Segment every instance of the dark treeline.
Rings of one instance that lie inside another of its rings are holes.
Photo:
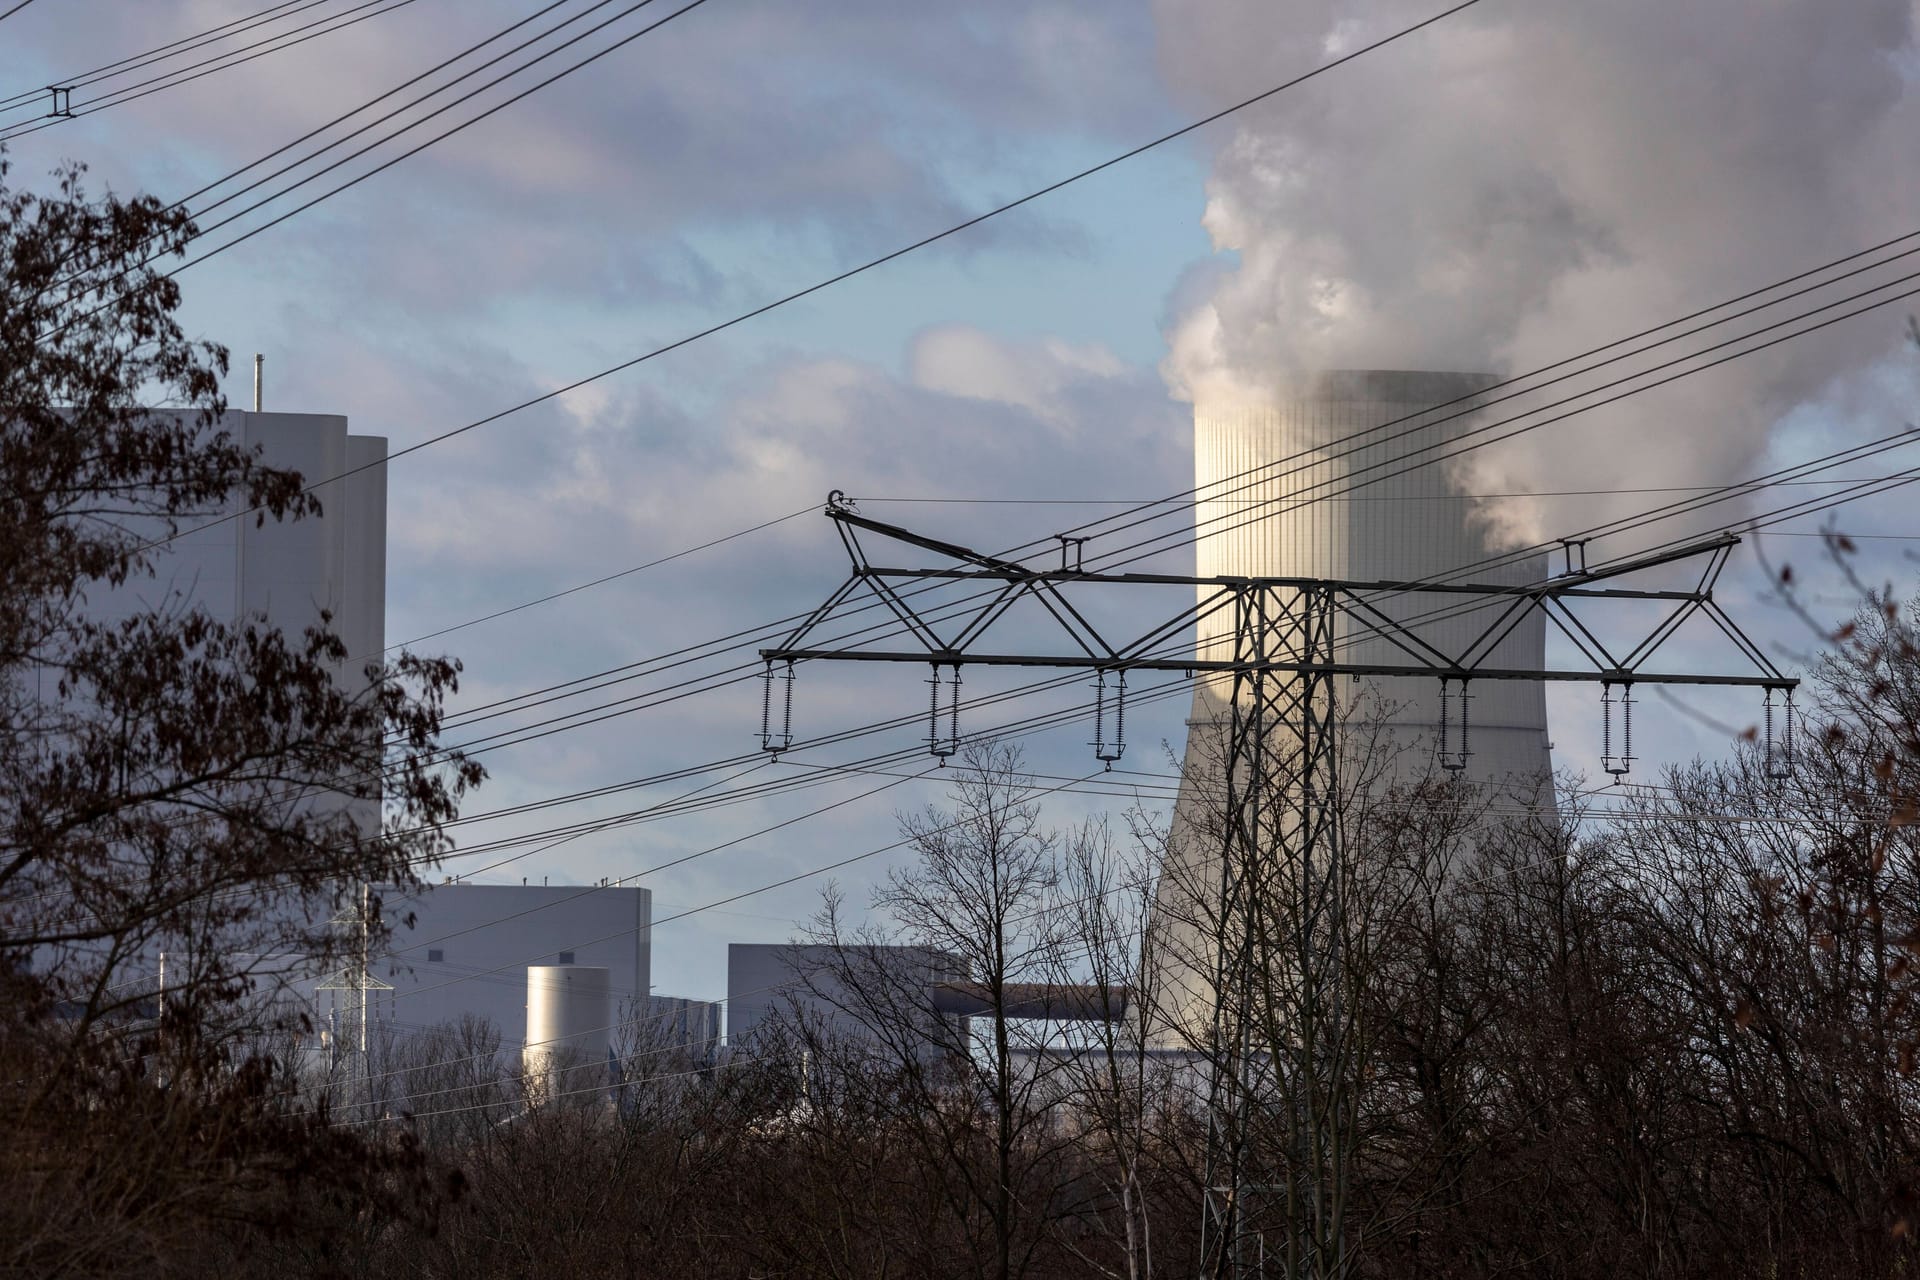
[[[1497,824],[1475,819],[1465,793],[1442,787],[1368,806],[1362,848],[1378,874],[1355,878],[1369,937],[1350,968],[1354,1015],[1367,1051],[1353,1078],[1355,1143],[1345,1211],[1349,1273],[1361,1276],[1876,1276],[1912,1273],[1916,1158],[1912,960],[1920,945],[1920,873],[1912,827],[1920,674],[1904,614],[1875,607],[1827,660],[1793,777],[1770,779],[1756,755],[1684,769],[1627,802],[1625,817]],[[1206,1116],[1190,1080],[1145,1064],[1128,1029],[1075,1036],[989,1015],[947,1034],[866,958],[871,942],[946,943],[986,986],[1070,970],[1084,977],[1139,946],[1124,927],[1153,905],[1130,877],[1159,851],[1119,852],[1097,827],[1056,837],[1041,830],[1008,754],[986,751],[940,821],[911,819],[919,859],[877,895],[896,929],[847,929],[832,898],[809,936],[844,948],[815,986],[845,1015],[830,1027],[797,1022],[733,1066],[693,1073],[626,1046],[633,1086],[625,1109],[550,1107],[504,1125],[512,1074],[502,1062],[497,1106],[444,1115],[445,1081],[391,1104],[425,1118],[386,1128],[425,1136],[427,1158],[461,1179],[434,1219],[350,1209],[324,1231],[243,1241],[234,1257],[304,1275],[1183,1276],[1197,1273]],[[1289,1228],[1276,1209],[1261,1227],[1276,1252]],[[1105,915],[1087,919],[1087,889],[1104,890]]]

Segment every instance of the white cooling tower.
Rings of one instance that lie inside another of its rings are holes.
[[[1410,580],[1461,574],[1469,581],[1517,584],[1538,581],[1550,571],[1546,556],[1475,568],[1494,554],[1475,515],[1475,501],[1458,493],[1448,464],[1408,465],[1441,453],[1490,416],[1461,401],[1494,381],[1490,374],[1341,370],[1314,376],[1289,395],[1256,405],[1195,405],[1195,471],[1199,494],[1197,572],[1201,575],[1288,576],[1358,580]],[[1485,681],[1471,684],[1469,779],[1529,799],[1551,772],[1543,684]],[[1390,677],[1370,682],[1390,711],[1395,750],[1390,779],[1410,782],[1432,771],[1441,711],[1437,680]],[[1378,607],[1448,653],[1461,651],[1493,621],[1493,610],[1462,611],[1459,598],[1429,593],[1379,597]],[[1544,666],[1545,619],[1535,612],[1507,635],[1490,656],[1492,665],[1537,669]],[[1342,645],[1342,660],[1405,666],[1409,659],[1386,640],[1368,640]],[[1220,723],[1227,711],[1213,684],[1195,691],[1194,729]],[[1201,636],[1205,656],[1228,657],[1224,641]],[[1437,612],[1457,616],[1415,622]]]
[[[523,1065],[529,1100],[564,1099],[577,1102],[594,1100],[597,1085],[607,1081],[611,1027],[609,968],[599,966],[559,965],[527,968],[526,1040],[523,1050]]]
[[[1442,453],[1490,417],[1469,399],[1495,379],[1485,374],[1367,370],[1319,373],[1262,404],[1196,403],[1197,573],[1201,576],[1294,577],[1403,582],[1447,575],[1465,581],[1516,584],[1538,581],[1550,571],[1546,556],[1483,566],[1495,553],[1446,462],[1409,466]],[[1212,913],[1194,897],[1220,878],[1219,810],[1230,682],[1196,682],[1182,781],[1160,899],[1170,932],[1159,961],[1165,1008],[1190,1033],[1207,1022],[1211,944],[1195,924]],[[1389,787],[1439,775],[1441,700],[1438,679],[1393,677],[1336,686],[1343,706],[1359,709],[1341,725],[1337,757],[1343,792],[1366,776],[1371,799]],[[1552,803],[1544,684],[1481,680],[1470,685],[1470,751],[1463,778],[1482,785],[1497,808]],[[1493,621],[1494,610],[1462,611],[1458,594],[1388,593],[1375,598],[1379,609],[1449,654],[1459,654]],[[1545,619],[1536,611],[1508,632],[1482,664],[1536,670],[1544,667]],[[1383,639],[1347,640],[1356,628],[1335,623],[1337,659],[1355,663],[1413,666],[1405,652]],[[1231,660],[1231,619],[1202,623],[1201,657]]]

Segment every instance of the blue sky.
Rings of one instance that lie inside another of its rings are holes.
[[[1191,475],[1186,384],[1304,361],[1524,368],[1901,230],[1913,206],[1911,3],[1873,0],[1839,22],[1811,0],[1776,0],[1704,42],[1695,20],[1640,1],[1598,13],[1567,0],[1488,4],[1272,103],[776,314],[394,464],[390,482],[389,639],[398,642],[817,503],[834,486],[869,497],[1129,499],[1184,489]],[[189,326],[234,350],[233,400],[245,402],[250,354],[267,354],[268,408],[340,413],[397,448],[559,385],[924,235],[1284,78],[1426,11],[1402,0],[1272,7],[1247,0],[900,5],[713,0],[600,62],[182,276]],[[1875,322],[1519,446],[1470,477],[1489,492],[1725,482],[1911,416],[1914,382],[1895,312]],[[62,157],[86,160],[96,185],[175,197],[291,139],[537,7],[526,3],[417,0],[388,16],[13,144],[14,182],[33,185]],[[841,554],[824,521],[814,517],[429,643],[467,661],[467,706],[625,663],[811,606],[839,580]],[[757,730],[757,694],[743,685],[489,755],[484,809],[734,754]],[[0,93],[46,83],[249,12],[243,0],[48,0],[0,29]],[[914,782],[648,880],[662,916],[889,842],[896,808],[939,799]],[[491,872],[593,882],[719,844],[874,785],[857,779],[791,797],[610,832]],[[725,942],[779,940],[816,899],[810,884],[692,918],[655,937],[655,981],[676,995],[719,995]],[[1049,534],[1097,507],[894,505],[872,509],[985,547]],[[850,722],[917,706],[919,673],[807,672],[798,703],[808,723]],[[1699,723],[1651,712],[1645,739],[1673,760],[1724,747]],[[1554,691],[1562,762],[1592,768],[1588,699]],[[1781,645],[1804,645],[1743,561],[1728,589]],[[1161,771],[1156,742],[1180,742],[1180,707],[1169,704],[1135,719],[1134,754]],[[1034,767],[1061,774],[1090,768],[1079,730],[1033,742]],[[1848,513],[1852,529],[1919,534],[1896,502]],[[1598,500],[1535,511],[1540,532],[1577,527],[1606,505]],[[1048,806],[1062,824],[1115,802],[1063,795]],[[1873,544],[1873,574],[1905,574],[1899,543]],[[841,873],[856,903],[885,859]],[[632,799],[569,808],[565,821],[616,812]]]

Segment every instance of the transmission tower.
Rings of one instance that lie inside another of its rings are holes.
[[[370,1043],[370,1009],[373,991],[391,991],[394,987],[373,975],[370,964],[371,914],[371,886],[363,880],[359,887],[357,904],[335,916],[329,923],[349,937],[350,964],[315,986],[316,991],[348,992],[349,1035],[354,1042],[349,1049],[353,1061],[349,1073],[349,1100],[363,1104],[371,1112],[373,1100]],[[336,1023],[330,1031],[330,1058],[337,1063],[340,1056],[340,1029]]]
[[[791,747],[793,666],[808,659],[927,664],[932,669],[928,748],[943,759],[959,746],[960,673],[966,665],[1082,669],[1095,673],[1096,757],[1111,763],[1124,747],[1125,676],[1132,671],[1182,672],[1231,682],[1219,881],[1211,888],[1211,1007],[1204,1054],[1208,1129],[1202,1235],[1203,1275],[1344,1277],[1352,1268],[1343,1210],[1352,1156],[1355,1063],[1340,1028],[1347,977],[1341,970],[1347,864],[1339,815],[1338,677],[1435,677],[1458,718],[1442,720],[1439,761],[1457,773],[1471,757],[1467,690],[1474,680],[1599,683],[1607,725],[1602,765],[1616,775],[1631,766],[1632,690],[1639,685],[1745,685],[1765,692],[1769,770],[1790,764],[1792,679],[1779,670],[1714,600],[1713,587],[1739,539],[1730,534],[1605,568],[1574,568],[1534,585],[1111,573],[1085,570],[1078,539],[1062,539],[1059,568],[1035,568],[864,517],[836,491],[825,507],[852,561],[850,576],[777,647],[767,649],[762,748],[777,753]],[[1085,592],[1188,587],[1191,606],[1113,641],[1090,622]],[[1740,674],[1659,671],[1648,665],[1667,640],[1696,616],[1710,620],[1751,670]],[[1536,610],[1544,613],[1586,665],[1568,669],[1509,669],[1488,661],[1500,641]],[[807,643],[850,601],[866,596],[884,605],[916,647],[901,649]],[[1392,612],[1391,600],[1440,597],[1491,619],[1464,648],[1447,652]],[[1023,602],[1062,641],[1056,647],[997,653],[981,645],[986,632]],[[941,568],[896,568],[873,564],[859,540],[861,530],[959,563]],[[1658,618],[1625,644],[1602,642],[1597,620],[1578,611],[1652,607]],[[1695,585],[1678,590],[1619,587],[1613,581],[1685,561],[1701,566]],[[1195,626],[1209,623],[1232,637],[1229,657],[1165,656]],[[923,610],[911,588],[952,582],[979,586],[972,597]],[[1343,662],[1343,648],[1381,653],[1383,641],[1399,662]],[[1788,732],[1778,743],[1772,731],[1775,696],[1786,699]],[[1283,1140],[1260,1149],[1251,1137],[1278,1132]],[[1104,732],[1110,704],[1116,732]]]

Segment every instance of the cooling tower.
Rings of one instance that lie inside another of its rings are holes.
[[[1474,499],[1459,495],[1448,464],[1408,465],[1441,454],[1487,418],[1459,401],[1495,381],[1491,374],[1340,370],[1315,376],[1291,395],[1263,405],[1195,406],[1195,463],[1200,539],[1196,548],[1198,575],[1288,576],[1361,580],[1410,580],[1466,573],[1467,580],[1516,584],[1538,581],[1549,572],[1547,556],[1474,569],[1494,554],[1476,521]],[[1529,793],[1550,770],[1543,684],[1484,681],[1471,686],[1469,778]],[[1395,678],[1373,681],[1369,691],[1389,707],[1395,740],[1394,780],[1409,781],[1430,771],[1440,717],[1439,685],[1435,680]],[[1378,607],[1445,651],[1462,650],[1492,622],[1491,611],[1462,612],[1458,598],[1417,593],[1380,599]],[[1495,665],[1538,669],[1544,666],[1544,618],[1536,613],[1520,624],[1492,654]],[[1368,640],[1343,646],[1346,661],[1405,665],[1409,659],[1387,640]],[[1194,722],[1213,725],[1226,713],[1213,684],[1196,690]],[[1206,656],[1227,657],[1225,642],[1201,636]]]
[[[1495,554],[1446,462],[1409,466],[1442,453],[1489,417],[1469,398],[1496,379],[1485,374],[1367,370],[1319,373],[1263,403],[1195,404],[1198,575],[1405,581],[1453,574],[1457,580],[1514,584],[1538,581],[1550,571],[1545,555],[1492,567],[1479,564]],[[1191,1017],[1208,997],[1191,971],[1206,966],[1207,942],[1177,922],[1207,915],[1190,896],[1219,879],[1218,809],[1225,790],[1222,759],[1231,684],[1196,682],[1182,783],[1160,898],[1173,932],[1162,958],[1163,979],[1187,994],[1170,996]],[[1339,729],[1338,767],[1344,787],[1364,790],[1359,803],[1388,804],[1386,789],[1437,775],[1441,702],[1438,679],[1393,677],[1337,685],[1348,718]],[[1470,755],[1463,777],[1482,786],[1495,809],[1553,801],[1543,684],[1485,681],[1470,685]],[[1379,609],[1449,654],[1464,650],[1492,621],[1491,610],[1464,612],[1458,596],[1408,592],[1375,597]],[[1544,618],[1535,612],[1504,637],[1487,660],[1502,667],[1544,667]],[[1338,660],[1407,666],[1410,658],[1388,640],[1353,638],[1354,627],[1335,622]],[[1206,659],[1231,659],[1231,621],[1203,624],[1197,644]]]

